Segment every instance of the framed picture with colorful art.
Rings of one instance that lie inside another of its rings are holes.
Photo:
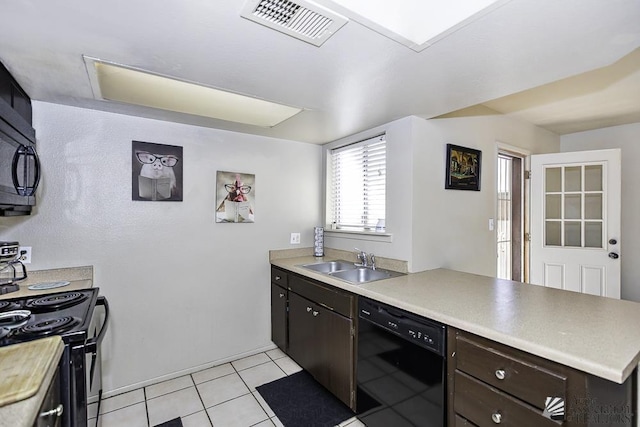
[[[480,191],[481,155],[481,151],[451,144],[447,144],[446,157],[446,168],[445,189],[469,190]]]
[[[216,180],[216,222],[221,223],[225,222],[230,223],[253,223],[255,220],[255,175],[246,173],[223,171],[217,171]]]

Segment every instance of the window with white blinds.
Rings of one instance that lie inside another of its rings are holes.
[[[330,151],[331,177],[329,197],[329,222],[335,223],[336,229],[367,231],[374,231],[379,220],[385,220],[386,204],[386,144],[385,135],[380,135],[360,142],[334,149]]]

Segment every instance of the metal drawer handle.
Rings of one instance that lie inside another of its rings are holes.
[[[275,276],[275,280],[277,281],[281,280],[281,277],[279,276]]]
[[[57,417],[61,417],[64,408],[62,404],[59,404],[56,408],[40,413],[39,416],[41,418],[46,418],[51,416],[54,415]]]
[[[318,316],[319,312],[317,311],[313,311],[313,313],[312,313],[314,317],[317,316]]]
[[[492,421],[496,424],[500,424],[502,420],[502,414],[498,413],[500,412],[496,412],[491,415]]]
[[[307,309],[306,307],[307,312],[311,312],[312,308],[308,306]]]
[[[282,298],[286,295],[283,293],[279,293],[279,297]]]
[[[495,375],[497,379],[502,380],[506,377],[506,374],[504,370],[503,369],[499,369],[495,371]]]

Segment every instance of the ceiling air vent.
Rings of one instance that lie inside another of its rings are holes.
[[[279,0],[248,0],[241,13],[243,17],[319,47],[341,27],[348,22],[348,19],[321,6],[310,2]]]

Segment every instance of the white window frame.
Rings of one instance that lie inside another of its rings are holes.
[[[388,162],[388,146],[385,133],[381,133],[371,137],[351,143],[331,147],[326,150],[326,189],[325,193],[326,223],[325,230],[329,233],[334,232],[343,236],[366,240],[390,240],[391,236],[386,227],[384,231],[376,231],[375,228],[379,215],[374,214],[376,218],[369,218],[369,221],[358,224],[350,224],[345,227],[344,225],[335,223],[335,201],[333,193],[334,188],[333,177],[334,179],[333,153],[375,144],[381,140],[385,141],[384,191],[383,204],[384,215],[382,215],[386,221],[388,212],[387,205],[387,175],[386,171]]]

